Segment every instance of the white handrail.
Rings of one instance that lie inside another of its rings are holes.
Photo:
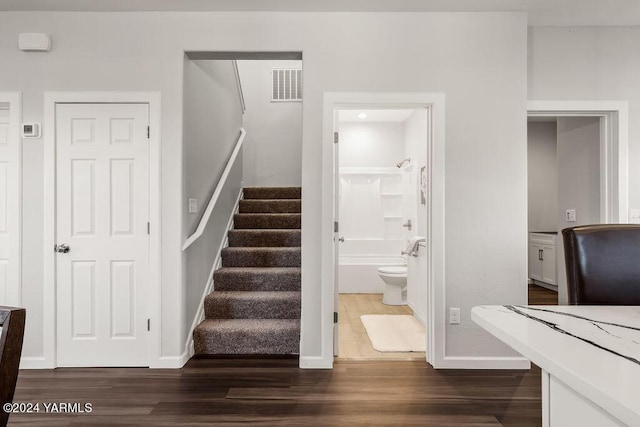
[[[185,242],[182,249],[184,251],[200,237],[204,232],[216,204],[240,150],[241,149],[246,132],[244,128],[240,128],[240,135],[235,147],[219,181],[213,194],[210,199],[205,212],[200,221],[196,230]]]

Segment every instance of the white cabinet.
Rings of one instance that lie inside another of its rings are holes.
[[[557,285],[557,278],[556,239],[556,234],[546,233],[530,233],[529,242],[529,278],[536,281],[543,282],[553,285]]]

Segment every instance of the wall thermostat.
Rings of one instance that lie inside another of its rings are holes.
[[[22,126],[22,137],[25,138],[40,138],[40,123],[30,122],[32,123],[23,123]]]
[[[38,51],[49,52],[51,49],[51,38],[48,34],[44,33],[20,33],[18,37],[18,46],[21,51],[25,51],[29,52],[34,51]]]

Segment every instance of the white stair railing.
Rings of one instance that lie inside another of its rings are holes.
[[[244,128],[241,128],[239,137],[235,147],[226,165],[222,175],[210,199],[206,209],[196,229],[185,242],[182,249],[184,251],[192,245],[204,232],[209,221],[213,211],[227,180],[231,170],[241,149],[246,132]]]

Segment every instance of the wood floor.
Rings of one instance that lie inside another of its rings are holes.
[[[382,303],[382,294],[339,294],[339,301],[338,333],[339,341],[339,351],[338,360],[426,360],[425,352],[380,352],[374,349],[359,316],[365,314],[413,315],[413,311],[407,305],[401,306],[386,305]]]
[[[558,296],[557,292],[532,284],[528,284],[528,305],[558,305]]]
[[[14,402],[92,403],[92,413],[76,414],[12,414],[9,425],[40,426],[200,426],[248,424],[262,426],[434,426],[440,427],[489,426],[529,427],[541,425],[541,387],[540,370],[534,366],[530,371],[434,370],[423,361],[336,361],[334,370],[300,370],[296,359],[191,359],[183,369],[168,370],[135,368],[62,368],[54,370],[24,370],[20,372]],[[554,299],[552,291],[532,289],[531,305]]]
[[[296,359],[254,360],[193,359],[181,370],[59,368],[61,369],[21,371],[14,402],[91,402],[94,410],[89,414],[12,414],[9,425],[42,426],[92,425],[129,426],[194,426],[244,424],[267,426],[342,426],[346,425],[385,426],[539,426],[541,422],[540,373],[537,368],[527,371],[435,371],[424,362],[337,362],[333,370],[300,370]]]

